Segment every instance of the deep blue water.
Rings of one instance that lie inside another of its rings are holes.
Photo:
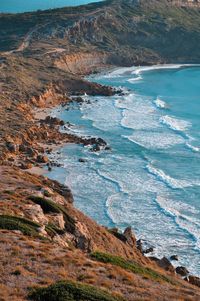
[[[100,0],[1,0],[0,3],[0,12],[9,13],[15,13],[32,11],[49,9],[62,7],[67,6],[74,6],[95,2],[100,2]]]
[[[58,109],[52,113],[71,123],[75,124],[69,131],[84,135],[89,135],[101,137],[107,141],[111,147],[113,151],[103,151],[97,154],[79,145],[68,145],[60,150],[57,160],[65,164],[63,168],[54,169],[49,176],[69,185],[73,192],[75,199],[75,205],[98,222],[109,227],[114,226],[124,229],[128,225],[132,226],[138,237],[144,239],[150,245],[155,246],[155,256],[178,254],[180,260],[178,264],[186,265],[192,273],[200,276],[200,66],[174,66],[138,68],[123,68],[107,74],[97,76],[90,79],[100,83],[123,87],[127,93],[123,96],[105,97],[89,97],[91,104],[84,103],[81,107],[73,104],[73,110]],[[80,163],[78,158],[85,158],[88,162]]]

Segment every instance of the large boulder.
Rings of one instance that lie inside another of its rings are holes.
[[[163,257],[163,258],[156,261],[158,265],[162,268],[167,271],[174,272],[175,270],[174,266],[173,266],[169,260],[165,257]]]
[[[191,276],[186,277],[185,280],[191,284],[196,286],[200,287],[200,278],[195,276],[189,275]]]
[[[29,204],[25,205],[23,210],[25,214],[29,219],[34,221],[40,224],[40,225],[44,225],[48,224],[48,219],[44,214],[42,209],[40,205],[34,204],[35,205]]]
[[[136,239],[131,227],[127,227],[124,232],[123,234],[125,237],[127,241],[127,245],[128,244],[132,247],[136,246]]]
[[[74,232],[75,240],[76,247],[84,251],[89,252],[93,251],[94,247],[94,242],[93,244],[91,236],[85,224],[83,224],[79,222],[77,222],[76,225],[75,234]]]
[[[63,216],[63,214],[61,213],[52,214],[54,213],[48,215],[48,217],[49,221],[53,224],[58,228],[62,230],[66,229],[65,228],[65,222]]]
[[[185,267],[182,266],[180,266],[176,268],[176,273],[182,276],[186,276],[190,273],[189,272]]]

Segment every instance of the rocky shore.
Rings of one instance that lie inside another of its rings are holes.
[[[56,163],[49,161],[48,154],[64,143],[77,143],[90,146],[92,152],[111,147],[100,137],[78,137],[59,130],[66,126],[63,121],[50,116],[48,110],[59,105],[65,105],[72,101],[82,102],[81,94],[110,96],[117,92],[111,88],[83,80],[84,75],[113,66],[129,66],[135,64],[147,64],[167,62],[196,62],[200,59],[197,47],[193,48],[194,42],[200,41],[198,18],[193,19],[193,14],[200,16],[196,8],[174,7],[169,5],[168,1],[153,1],[145,2],[117,0],[75,8],[67,8],[56,10],[18,15],[0,15],[0,31],[2,38],[0,45],[0,168],[0,259],[1,280],[0,285],[0,301],[17,300],[60,300],[61,292],[65,292],[65,298],[78,301],[77,296],[84,296],[83,300],[111,301],[134,300],[158,301],[163,300],[200,300],[199,279],[189,274],[184,267],[174,268],[168,258],[157,259],[144,256],[151,253],[152,249],[143,249],[141,242],[136,240],[133,230],[128,228],[122,233],[116,229],[107,229],[99,225],[79,211],[73,205],[73,197],[69,189],[57,182],[38,174],[38,168],[47,166],[50,171]],[[181,47],[180,31],[184,41],[188,41],[188,47]],[[182,52],[177,55],[177,44]],[[178,259],[174,255],[172,260]],[[36,285],[36,290],[31,292]]]

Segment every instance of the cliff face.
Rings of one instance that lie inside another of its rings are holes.
[[[60,58],[55,60],[55,66],[60,69],[73,74],[85,75],[100,69],[107,66],[108,56],[106,53],[97,52],[87,53],[79,52],[81,53],[76,53],[65,55],[64,55]]]
[[[38,286],[45,286],[60,280],[74,280],[76,285],[81,282],[92,285],[92,292],[98,286],[111,293],[110,299],[97,298],[98,294],[95,299],[89,299],[87,289],[82,300],[115,301],[136,300],[140,299],[157,301],[164,300],[199,300],[200,292],[197,288],[193,287],[173,274],[165,271],[143,256],[141,252],[137,249],[135,236],[129,228],[123,234],[100,226],[73,207],[73,198],[71,192],[64,186],[54,181],[49,180],[41,176],[36,176],[23,171],[16,167],[0,166],[0,233],[1,237],[0,252],[0,267],[2,271],[2,276],[0,281],[1,295],[1,300],[26,300],[31,287]],[[60,300],[55,298],[55,294],[62,296],[63,290],[51,293],[52,300]],[[40,299],[33,300],[51,300],[41,295]],[[81,300],[73,297],[69,300]]]

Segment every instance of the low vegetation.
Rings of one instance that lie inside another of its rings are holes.
[[[26,219],[20,217],[7,215],[0,215],[0,229],[13,230],[18,230],[20,231],[25,235],[37,237],[35,236],[39,236],[38,231],[38,227],[39,229],[40,225],[36,223]]]
[[[65,233],[65,231],[57,227],[52,223],[48,223],[50,224],[46,225],[45,229],[47,233],[51,236],[53,236],[57,234],[61,235]]]
[[[91,254],[91,258],[98,261],[105,263],[109,263],[113,265],[118,266],[124,269],[140,275],[146,278],[156,281],[164,281],[173,284],[175,284],[170,278],[163,275],[149,268],[142,266],[137,263],[132,261],[128,261],[121,257],[112,255],[107,253],[97,252],[95,252]]]
[[[75,229],[75,220],[69,215],[64,207],[59,204],[56,203],[49,199],[41,197],[35,196],[31,196],[28,198],[36,204],[40,205],[43,210],[44,213],[62,213],[65,221],[65,227],[68,231],[73,233]]]
[[[103,290],[97,288],[93,286],[88,285],[77,282],[67,281],[61,281],[56,283],[45,288],[37,288],[32,291],[29,295],[30,300],[41,301],[126,301],[120,297],[116,297]]]

